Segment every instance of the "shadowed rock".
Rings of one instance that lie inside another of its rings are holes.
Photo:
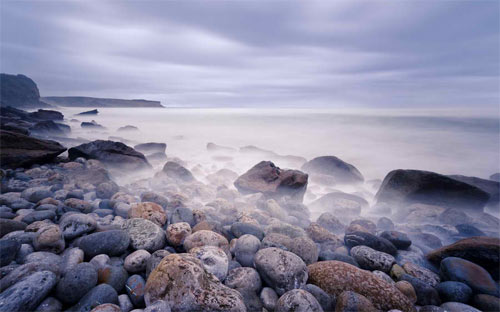
[[[301,169],[308,173],[312,175],[318,174],[321,175],[333,176],[336,183],[346,184],[363,182],[364,178],[363,176],[356,167],[334,156],[322,156],[313,159],[304,164]]]
[[[93,110],[86,111],[76,114],[77,115],[97,115],[99,113],[97,109],[95,109]]]

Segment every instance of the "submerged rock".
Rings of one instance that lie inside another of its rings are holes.
[[[301,169],[310,174],[318,174],[332,176],[337,183],[347,184],[354,183],[359,183],[364,181],[364,178],[357,168],[350,164],[334,156],[321,156],[313,159],[304,164]]]

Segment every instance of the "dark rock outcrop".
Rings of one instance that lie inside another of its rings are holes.
[[[34,81],[25,75],[17,75],[3,74],[0,74],[0,106],[25,107],[44,107],[49,106],[44,103],[40,102],[40,96],[38,88]]]
[[[363,182],[364,178],[363,176],[356,167],[334,156],[322,156],[313,159],[304,164],[301,169],[306,172],[312,175],[318,174],[321,175],[325,175],[333,177],[336,183],[346,184]]]
[[[262,193],[268,197],[273,198],[278,198],[287,196],[300,201],[303,199],[307,186],[308,175],[298,170],[281,169],[269,161],[262,161],[243,174],[233,183],[240,193],[245,194]]]
[[[99,113],[97,109],[93,109],[93,110],[86,111],[76,114],[77,115],[97,115]]]
[[[407,204],[420,203],[439,206],[449,208],[461,208],[470,210],[480,212],[488,201],[489,197],[488,193],[474,186],[437,173],[427,171],[398,169],[390,172],[385,178],[376,196],[378,203],[384,203],[396,205]]]
[[[128,100],[124,99],[100,98],[87,97],[79,96],[52,96],[50,97],[43,97],[42,101],[49,104],[54,105],[66,107],[158,107],[162,108],[163,107],[159,101],[154,101],[139,99]]]
[[[93,120],[90,122],[82,122],[81,125],[82,128],[101,129],[105,129],[105,127],[97,123],[97,122]]]
[[[65,116],[61,113],[57,111],[53,110],[49,110],[39,109],[38,111],[30,113],[29,114],[32,118],[42,120],[63,120]]]
[[[54,141],[38,139],[14,132],[0,130],[0,166],[13,168],[30,166],[34,164],[50,162],[60,154],[66,150],[66,148]]]
[[[70,159],[74,160],[79,157],[83,157],[87,159],[96,159],[111,167],[116,167],[131,170],[147,169],[151,167],[143,154],[124,144],[119,142],[101,140],[97,140],[92,142],[80,145],[69,149],[68,154]]]
[[[500,182],[484,179],[476,177],[471,177],[459,175],[452,175],[448,177],[474,186],[488,193],[490,197],[487,205],[493,207],[500,208]]]

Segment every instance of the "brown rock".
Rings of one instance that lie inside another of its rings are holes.
[[[195,247],[208,246],[215,246],[220,248],[225,251],[228,255],[230,254],[229,249],[229,243],[225,237],[217,233],[211,231],[201,230],[186,237],[183,244],[186,252]]]
[[[373,305],[370,300],[365,297],[364,296],[352,291],[343,291],[337,299],[335,310],[337,312],[348,312],[352,311],[363,312],[373,312],[378,311]]]
[[[167,215],[166,214],[161,206],[155,203],[151,202],[143,202],[134,204],[128,212],[128,218],[141,218],[146,219],[160,226],[162,226],[166,223],[167,219]]]
[[[323,261],[312,264],[308,266],[309,276],[309,282],[316,285],[324,290],[328,293],[338,296],[345,291],[353,291],[364,296],[373,303],[376,308],[384,310],[398,309],[405,312],[414,312],[415,308],[408,298],[394,286],[372,274],[371,272],[360,269],[352,265],[338,261]]]
[[[171,245],[175,247],[181,246],[184,242],[185,238],[192,234],[192,231],[190,226],[189,223],[185,222],[180,222],[172,224],[171,224],[167,227],[166,232],[166,236],[167,242]]]
[[[415,304],[417,300],[417,296],[415,290],[411,284],[409,282],[405,281],[399,281],[395,283],[395,287],[399,290],[405,295],[409,298],[412,303]]]

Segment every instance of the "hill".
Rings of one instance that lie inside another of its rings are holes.
[[[66,107],[97,107],[95,108],[104,107],[163,107],[160,101],[153,101],[141,99],[125,100],[127,99],[99,98],[79,96],[51,96],[47,97],[42,97],[40,100],[48,104]]]

